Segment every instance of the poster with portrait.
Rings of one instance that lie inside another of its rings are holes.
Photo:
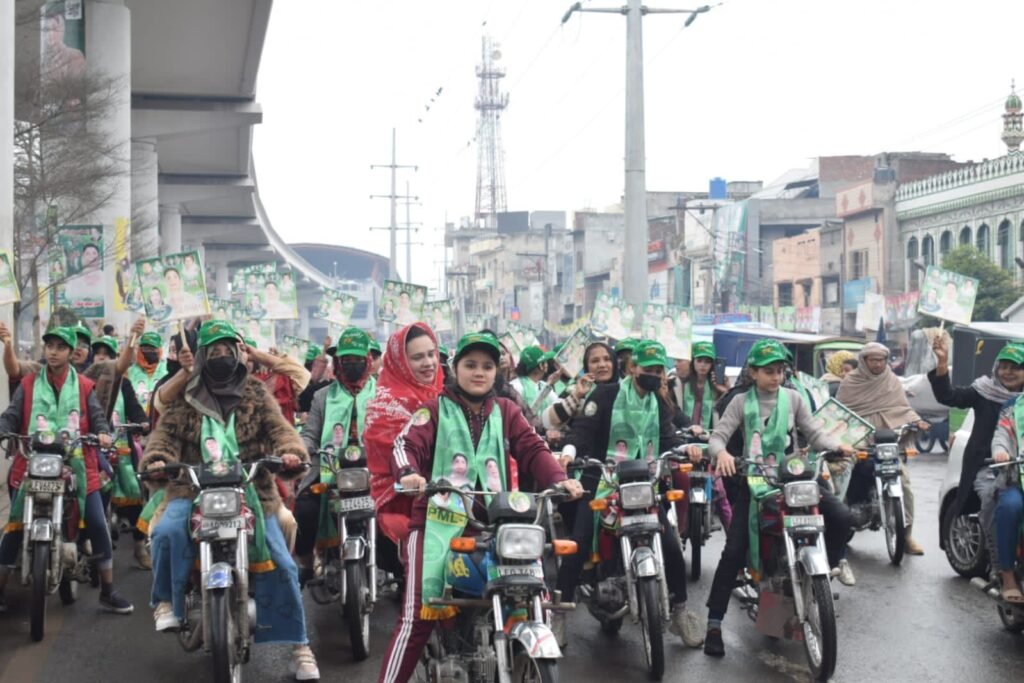
[[[592,316],[591,323],[594,331],[616,340],[624,339],[637,333],[641,326],[642,317],[635,306],[610,295],[603,293],[598,295]]]
[[[834,398],[830,398],[814,412],[815,425],[843,443],[852,447],[856,447],[866,440],[875,431],[872,426]]]
[[[79,78],[85,75],[86,65],[86,40],[85,19],[83,10],[84,0],[58,0],[44,3],[41,11],[40,54],[40,76],[45,80],[62,80]]]
[[[87,318],[101,318],[105,316],[105,294],[103,225],[70,225],[60,228],[56,239],[61,255],[59,270],[55,272],[51,263],[51,276],[63,273],[63,277],[50,281],[59,285],[63,295],[63,303],[80,317]]]
[[[156,323],[209,315],[210,311],[201,261],[197,252],[184,252],[136,262],[136,273],[143,291],[147,319]]]
[[[282,273],[263,271],[265,272],[247,274],[246,287],[244,298],[245,304],[250,316],[257,319],[280,320],[298,318],[297,303],[292,275],[290,271]],[[282,293],[286,290],[290,292],[287,301]],[[249,275],[253,278],[254,282],[250,285]]]
[[[15,273],[13,266],[13,255],[11,251],[7,250],[0,250],[0,305],[12,303],[20,301],[20,292],[17,283]]]
[[[301,364],[305,363],[306,354],[311,343],[310,340],[303,339],[289,335],[283,335],[283,348],[278,350],[283,352],[287,355]]]
[[[236,329],[241,333],[243,337],[255,341],[258,350],[267,351],[276,347],[275,330],[275,325],[274,321],[267,319],[257,319],[249,318],[241,325],[236,325]]]
[[[828,383],[801,371],[797,373],[797,378],[800,383],[808,392],[814,402],[814,406],[823,406],[831,397]]]
[[[522,349],[510,333],[506,332],[498,337],[498,341],[508,350],[512,357],[512,363],[513,367],[518,365],[520,355]]]
[[[927,315],[954,323],[969,324],[971,321],[979,284],[977,279],[929,265],[926,271],[925,278],[921,288],[918,310]]]
[[[356,297],[332,289],[322,288],[317,310],[316,317],[327,321],[343,328],[348,326],[357,301]]]
[[[435,333],[448,332],[454,331],[453,302],[451,299],[427,302],[425,306],[425,313],[426,319],[424,320],[431,328]]]
[[[235,315],[234,311],[238,305],[236,301],[232,299],[223,299],[215,297],[210,297],[209,300],[212,318],[216,320],[222,320],[231,322],[235,320]]]
[[[796,307],[790,306],[786,306],[777,308],[776,315],[776,329],[783,331],[795,331],[796,327]]]
[[[526,326],[521,325],[517,323],[507,323],[507,331],[514,339],[517,345],[520,350],[524,349],[530,346],[539,346],[540,342],[534,330]]]
[[[385,280],[383,291],[378,312],[378,319],[384,322],[394,323],[398,326],[404,326],[423,319],[427,290],[425,286],[389,280]]]
[[[583,372],[585,351],[591,340],[589,330],[582,328],[578,328],[563,345],[561,351],[556,355],[555,359],[569,377],[576,378]]]

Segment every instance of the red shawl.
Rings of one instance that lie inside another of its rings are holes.
[[[408,363],[405,349],[408,332],[414,327],[418,327],[427,333],[436,346],[436,336],[426,324],[417,322],[403,328],[389,338],[375,396],[368,405],[364,433],[364,440],[371,477],[372,494],[376,502],[379,526],[392,540],[399,542],[408,534],[408,519],[411,512],[412,498],[396,495],[390,466],[395,439],[407,424],[413,412],[421,405],[439,395],[443,389],[444,374],[439,366],[434,382],[428,385],[416,379]]]

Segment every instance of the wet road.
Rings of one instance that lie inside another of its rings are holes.
[[[944,455],[928,455],[911,462],[911,472],[918,505],[915,535],[927,550],[924,557],[908,557],[900,569],[889,566],[881,532],[861,534],[852,541],[850,558],[859,582],[853,589],[838,586],[839,663],[834,681],[1011,681],[1024,670],[1024,638],[1004,631],[991,601],[952,572],[937,545],[937,494],[945,463]],[[147,604],[150,574],[132,568],[130,544],[122,543],[117,552],[118,587],[134,601],[137,613],[127,617],[98,613],[96,591],[83,586],[77,604],[63,608],[57,599],[50,600],[47,638],[40,644],[29,643],[25,592],[13,584],[9,592],[10,612],[0,616],[0,682],[71,681],[82,683],[117,680],[177,683],[210,680],[206,656],[182,652],[173,636],[155,634]],[[685,647],[675,638],[668,642],[666,681],[698,680],[775,682],[807,680],[804,654],[800,643],[771,641],[758,634],[753,625],[734,605],[725,622],[726,658],[717,660]],[[594,620],[584,610],[572,615],[569,629],[571,645],[559,670],[563,681],[593,680],[644,681],[639,629],[628,624],[615,639],[601,635]],[[373,655],[366,663],[352,664],[347,638],[335,610],[306,601],[312,644],[318,657],[323,679],[356,683],[376,681],[381,653],[396,619],[396,603],[385,596],[373,620]],[[287,670],[288,647],[259,646],[245,672],[246,681],[273,682],[292,680]],[[702,611],[723,538],[717,535],[705,552],[703,577],[690,587],[691,605]]]

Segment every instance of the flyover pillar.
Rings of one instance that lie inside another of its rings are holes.
[[[228,262],[226,257],[222,257],[216,261],[215,265],[216,297],[226,299],[230,297],[229,285],[230,279]]]
[[[160,214],[158,204],[158,160],[155,141],[144,139],[132,141],[131,162],[131,260],[138,260],[159,256],[159,226]]]
[[[177,205],[161,205],[159,209],[160,250],[162,254],[173,254],[181,251],[182,227],[180,210]]]
[[[12,250],[14,233],[13,220],[14,216],[13,203],[13,134],[14,124],[15,0],[0,0],[0,130],[5,132],[0,137],[0,249]],[[0,410],[6,408],[9,400],[7,375],[0,363]],[[0,305],[0,320],[13,331],[13,304]]]

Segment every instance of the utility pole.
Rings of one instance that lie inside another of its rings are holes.
[[[389,168],[391,172],[390,195],[370,195],[370,198],[386,198],[390,200],[390,225],[386,227],[371,227],[370,230],[390,230],[390,253],[389,280],[398,280],[397,257],[397,200],[402,199],[408,199],[408,196],[397,195],[397,173],[398,169],[410,168],[417,171],[419,166],[411,165],[397,165],[396,136],[396,129],[392,128],[392,148],[391,163],[384,165],[371,165],[371,169]]]
[[[411,239],[411,232],[418,232],[418,228],[413,228],[413,225],[420,225],[419,223],[413,224],[410,217],[410,207],[415,204],[419,206],[418,197],[412,197],[409,193],[409,182],[406,180],[406,192],[405,196],[406,218],[405,222],[406,240],[405,244],[406,248],[406,282],[412,283],[411,250],[413,243]],[[416,245],[423,245],[420,241]]]
[[[627,5],[617,8],[583,8],[580,2],[574,3],[562,18],[562,24],[566,23],[574,12],[589,12],[626,15],[626,78],[625,101],[625,225],[622,299],[634,304],[643,303],[647,298],[647,255],[648,229],[646,209],[644,111],[642,26],[642,17],[647,14],[689,14],[683,28],[690,26],[699,14],[709,11],[711,7],[706,5],[695,9],[661,9],[649,8],[641,4],[641,0],[627,0]]]

